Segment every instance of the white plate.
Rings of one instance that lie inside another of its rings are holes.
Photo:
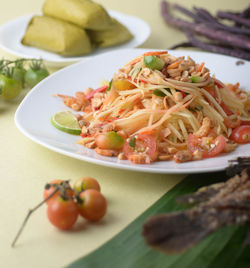
[[[55,113],[67,109],[61,100],[50,95],[60,93],[73,96],[76,91],[83,90],[88,87],[98,87],[103,78],[109,80],[118,69],[132,58],[140,55],[149,50],[141,49],[127,49],[123,50],[106,53],[85,61],[74,64],[59,71],[50,76],[38,84],[25,98],[17,110],[15,117],[15,121],[17,126],[23,134],[39,144],[52,150],[71,157],[105,166],[117,168],[147,172],[162,173],[188,173],[207,172],[223,170],[228,164],[228,159],[233,159],[238,156],[249,156],[250,148],[250,144],[240,146],[232,153],[214,158],[178,164],[173,161],[161,162],[156,162],[149,165],[135,165],[126,160],[117,160],[117,158],[104,157],[97,154],[92,150],[77,144],[76,142],[80,138],[62,132],[53,127],[50,122],[51,116]],[[198,62],[204,61],[206,65],[217,78],[225,82],[236,83],[238,80],[245,89],[250,88],[250,80],[248,79],[250,66],[250,62],[245,62],[244,65],[236,66],[237,59],[233,58],[209,53],[199,52],[177,51],[170,51],[171,54],[178,56],[189,55]],[[102,67],[105,62],[105,68]]]
[[[113,11],[109,11],[110,15],[115,18],[128,28],[135,37],[131,40],[123,44],[107,48],[102,48],[94,50],[92,53],[84,56],[70,57],[66,57],[62,56],[32,47],[25,46],[21,44],[21,40],[25,33],[27,25],[31,18],[34,14],[23,16],[10,21],[5,24],[0,26],[0,47],[10,53],[15,55],[19,57],[30,58],[41,58],[48,62],[47,63],[53,64],[63,65],[89,58],[89,57],[113,50],[124,48],[133,48],[138,46],[142,44],[146,41],[150,34],[150,28],[148,24],[140,18],[133,16],[127,15],[117,12]]]

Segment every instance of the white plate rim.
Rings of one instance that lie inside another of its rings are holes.
[[[14,120],[17,127],[22,133],[30,139],[46,148],[64,155],[91,163],[103,166],[121,169],[126,170],[144,172],[150,173],[173,174],[183,174],[200,173],[220,171],[224,170],[228,165],[228,160],[233,159],[241,155],[233,154],[232,157],[228,154],[224,156],[220,156],[212,159],[218,159],[226,156],[227,162],[219,167],[211,168],[212,167],[195,169],[185,168],[178,169],[183,165],[188,165],[194,163],[194,162],[199,163],[202,165],[203,161],[208,161],[211,159],[207,159],[200,161],[192,161],[187,163],[177,164],[177,168],[171,169],[161,169],[154,167],[154,163],[149,165],[125,165],[121,163],[128,160],[120,160],[120,163],[116,162],[109,162],[107,157],[100,157],[104,159],[94,159],[90,157],[69,152],[59,148],[53,146],[45,142],[40,140],[24,128],[20,119],[20,113],[32,94],[42,86],[50,77],[55,76],[72,68],[76,68],[82,64],[86,64],[90,61],[101,57],[107,55],[112,55],[112,52],[108,52],[98,56],[96,56],[87,60],[83,62],[82,61],[62,69],[53,74],[49,77],[45,79],[36,86],[33,90],[28,93],[16,111]],[[118,53],[122,53],[128,51],[136,51],[140,56],[140,54],[150,50],[156,50],[154,49],[141,49],[135,48],[133,49],[125,49],[115,52]],[[184,53],[184,55],[190,54],[207,56],[216,54],[204,52],[184,51],[177,51],[180,53]],[[226,59],[230,59],[236,62],[239,59],[222,55],[215,55],[221,60]],[[250,152],[250,144],[241,146],[246,146]],[[250,65],[250,63],[245,61],[245,63]]]
[[[13,29],[14,25],[18,24],[18,27],[23,26],[25,20],[26,21],[25,26],[33,15],[41,15],[41,13],[32,13],[21,16],[8,21],[0,26],[0,48],[9,53],[19,57],[26,58],[41,58],[45,60],[49,64],[61,64],[63,65],[77,62],[78,61],[87,59],[97,55],[95,53],[105,53],[114,50],[126,48],[132,48],[137,47],[141,45],[150,37],[151,31],[149,24],[145,21],[139,17],[135,16],[112,10],[108,10],[109,14],[113,17],[120,21],[126,26],[128,27],[130,31],[134,34],[134,39],[126,43],[125,43],[111,47],[105,48],[95,49],[92,53],[85,55],[81,56],[69,57],[64,57],[57,54],[41,50],[37,48],[32,48],[21,45],[23,44],[18,44],[22,47],[25,47],[25,50],[31,50],[35,51],[35,54],[38,53],[37,55],[30,55],[26,53],[18,51],[12,48],[5,45],[2,41],[3,37],[7,30]],[[134,28],[129,27],[127,21],[132,21],[138,23],[143,34],[143,37],[140,38],[140,40],[136,40],[136,35],[139,31],[135,32]],[[45,57],[41,57],[40,54],[45,55]],[[50,54],[51,56],[53,59],[50,58]]]

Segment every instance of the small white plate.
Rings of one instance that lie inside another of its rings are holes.
[[[64,133],[51,126],[50,119],[54,113],[67,109],[61,99],[50,96],[54,94],[62,93],[60,94],[73,95],[77,91],[85,90],[88,87],[98,87],[101,81],[105,79],[110,80],[115,72],[128,61],[135,57],[149,50],[141,49],[127,49],[123,50],[106,53],[72,65],[61,70],[53,74],[38,84],[25,98],[19,107],[16,113],[15,118],[16,125],[20,130],[25,135],[37,143],[52,150],[71,157],[101,165],[111,167],[139,171],[157,173],[196,173],[217,171],[225,169],[227,167],[229,159],[233,159],[239,156],[250,156],[250,144],[239,146],[234,152],[213,158],[203,160],[177,164],[173,161],[161,162],[157,162],[147,165],[135,165],[126,160],[116,160],[118,158],[106,157],[96,154],[94,150],[89,149],[76,143],[79,137]],[[237,58],[223,56],[210,53],[185,51],[171,51],[168,53],[178,56],[190,56],[197,62],[205,62],[206,66],[211,69],[211,74],[215,74],[217,78],[225,82],[233,83],[240,82],[242,87],[246,89],[250,89],[250,80],[246,78],[249,76],[250,62],[245,61],[243,65],[236,66]],[[105,68],[102,67],[105,62]]]
[[[128,28],[135,38],[123,44],[107,48],[102,48],[96,49],[90,54],[82,56],[72,57],[67,57],[61,56],[57,54],[38,49],[34,47],[25,46],[21,44],[21,40],[25,33],[28,24],[30,20],[35,14],[31,14],[14,19],[0,26],[0,47],[4,50],[16,56],[24,58],[41,58],[49,64],[60,65],[64,65],[72,63],[80,60],[89,58],[89,57],[114,50],[125,48],[132,48],[137,47],[142,44],[146,41],[150,34],[150,28],[148,24],[141,19],[137,17],[124,14],[114,11],[109,11],[109,14],[120,22]]]

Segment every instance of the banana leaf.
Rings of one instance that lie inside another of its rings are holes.
[[[117,235],[102,246],[88,255],[79,259],[67,266],[69,268],[76,268],[81,267],[110,268],[114,267],[125,268],[147,268],[151,267],[158,268],[198,268],[245,267],[249,267],[250,261],[250,250],[249,246],[244,247],[242,243],[245,237],[247,226],[232,226],[221,228],[204,239],[200,243],[189,250],[181,254],[169,255],[159,252],[153,249],[146,244],[142,235],[142,227],[146,220],[152,215],[180,210],[185,208],[175,202],[176,197],[196,191],[199,187],[225,180],[227,175],[223,172],[218,173],[200,174],[190,175],[164,195],[142,214]]]

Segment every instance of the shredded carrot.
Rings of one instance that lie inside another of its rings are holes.
[[[141,55],[140,57],[134,59],[126,64],[127,65],[134,65],[142,60],[142,59]]]
[[[167,51],[150,51],[152,52],[147,52],[142,55],[145,56],[155,56],[163,54],[167,54],[169,52]]]
[[[230,85],[230,89],[233,90],[235,90],[239,88],[239,82],[235,83],[237,84]]]
[[[182,61],[183,60],[178,60],[180,61],[177,61],[169,65],[168,65],[167,69],[170,70],[168,69],[173,69],[177,68]]]
[[[58,97],[67,98],[72,98],[72,96],[61,94],[57,94]]]
[[[150,129],[152,130],[147,130],[140,132],[140,134],[149,135],[155,135],[156,131],[155,129]]]
[[[197,71],[197,72],[201,72],[205,64],[203,61],[198,68]]]
[[[126,109],[121,109],[117,112],[120,114],[124,112],[125,110]]]
[[[133,82],[137,83],[138,81],[137,79],[132,80],[132,78],[130,77],[128,77],[128,81],[129,80]],[[139,81],[140,82],[147,84],[148,82],[142,79],[139,79]]]

